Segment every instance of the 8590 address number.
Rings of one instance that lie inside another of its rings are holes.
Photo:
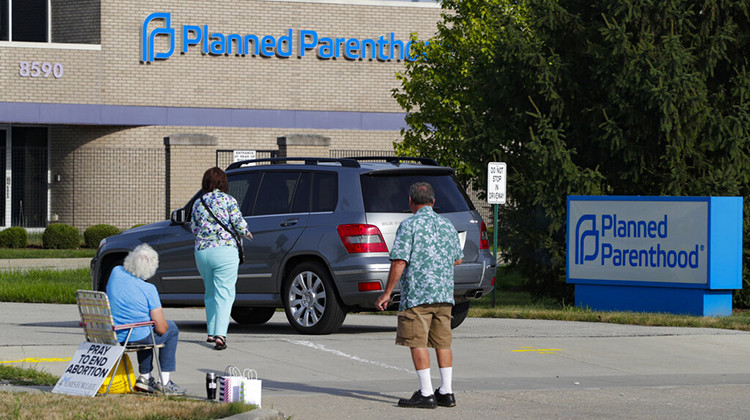
[[[35,62],[23,61],[19,63],[19,75],[22,77],[26,77],[37,78],[41,77],[48,78],[51,74],[54,78],[58,79],[62,77],[64,72],[63,63]]]

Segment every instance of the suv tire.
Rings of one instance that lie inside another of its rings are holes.
[[[275,308],[271,307],[259,307],[237,306],[233,306],[231,312],[231,316],[238,324],[257,325],[266,323],[275,314]]]
[[[287,319],[294,329],[303,334],[328,334],[337,330],[343,324],[346,314],[338,301],[334,287],[327,270],[319,262],[304,262],[294,267],[289,273],[284,284],[282,297]]]
[[[470,301],[465,301],[465,302],[454,304],[452,309],[452,313],[451,328],[454,329],[460,325],[466,318],[468,314],[470,305]]]

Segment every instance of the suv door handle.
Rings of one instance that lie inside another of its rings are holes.
[[[293,219],[288,219],[280,223],[280,226],[285,227],[292,226],[297,224],[299,220],[298,218],[291,218]]]

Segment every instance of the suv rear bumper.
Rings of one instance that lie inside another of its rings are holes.
[[[348,260],[346,266],[337,266],[331,267],[335,282],[338,286],[339,295],[344,305],[353,308],[374,309],[374,302],[383,292],[387,283],[388,275],[390,268],[390,260],[386,257],[355,258],[357,261]],[[477,299],[491,292],[494,286],[492,285],[496,267],[491,258],[484,258],[480,257],[477,261],[463,264],[455,267],[454,288],[454,298],[457,303]],[[380,290],[360,291],[360,284],[376,282],[380,284]],[[398,302],[399,294],[399,288],[397,284],[392,297],[392,303]]]

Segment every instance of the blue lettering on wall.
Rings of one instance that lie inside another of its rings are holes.
[[[373,38],[363,38],[320,36],[316,30],[302,29],[296,32],[291,28],[281,35],[229,34],[211,32],[208,25],[183,25],[181,29],[181,53],[186,54],[193,50],[198,50],[205,55],[227,55],[289,58],[295,54],[301,58],[311,53],[323,60],[335,59],[379,61],[414,61],[418,58],[410,52],[412,41],[406,42],[396,39],[394,32]],[[171,13],[152,13],[146,17],[142,25],[141,42],[141,62],[148,63],[158,60],[168,60],[175,52],[176,32],[171,26]],[[155,52],[155,41],[157,36],[168,39],[169,51]],[[153,22],[162,25],[148,31]]]
[[[582,265],[592,260],[602,266],[621,267],[683,268],[698,269],[700,264],[700,253],[705,251],[705,244],[690,244],[684,249],[668,249],[659,242],[660,239],[669,239],[669,219],[667,215],[655,220],[624,220],[616,214],[600,214],[600,229],[597,229],[597,214],[583,214],[577,219],[573,248],[575,265]],[[623,246],[620,239],[637,240],[636,245]]]
[[[145,18],[142,27],[141,42],[142,56],[141,61],[148,63],[158,59],[168,59],[173,54],[175,45],[175,31],[171,27],[171,13],[152,13]],[[169,36],[169,41],[170,49],[165,53],[155,53],[154,49],[155,39],[159,35],[165,35]],[[164,27],[153,29],[149,34],[148,27],[151,22],[158,20],[164,21]]]

